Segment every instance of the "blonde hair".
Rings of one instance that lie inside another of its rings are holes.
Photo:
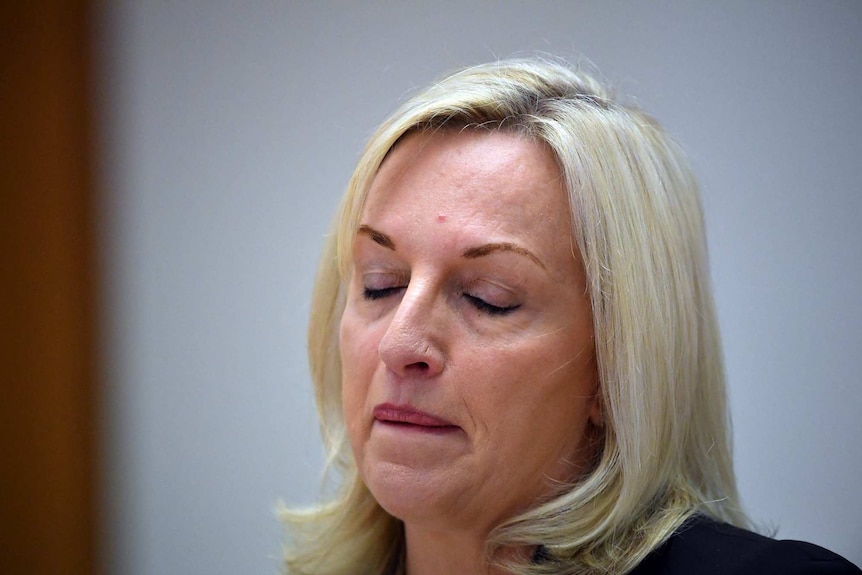
[[[696,512],[743,527],[748,523],[738,506],[733,471],[720,342],[711,293],[702,212],[696,183],[681,150],[652,119],[634,107],[621,104],[596,80],[561,63],[539,59],[501,61],[465,69],[448,76],[407,101],[373,134],[354,172],[323,253],[314,292],[309,330],[309,356],[328,462],[337,471],[340,486],[329,502],[309,510],[283,513],[295,537],[285,556],[288,572],[299,575],[387,575],[403,573],[404,538],[402,524],[378,506],[358,475],[341,414],[341,371],[338,333],[354,238],[369,187],[387,153],[406,134],[417,130],[456,129],[508,130],[545,143],[556,157],[569,194],[573,229],[585,268],[594,322],[595,349],[603,408],[603,445],[591,472],[547,501],[491,531],[487,545],[488,561],[496,561],[497,551],[514,545],[541,548],[542,561],[509,560],[501,564],[515,574],[564,573],[627,573]]]

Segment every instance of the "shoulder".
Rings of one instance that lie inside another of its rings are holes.
[[[698,515],[687,522],[666,542],[633,571],[630,575],[681,575],[695,572],[701,575],[862,575],[862,571],[840,556],[813,544],[796,541],[773,539]]]

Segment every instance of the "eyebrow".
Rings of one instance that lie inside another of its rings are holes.
[[[394,242],[390,236],[371,227],[363,224],[359,226],[358,233],[368,235],[373,241],[382,246],[392,250],[396,249]]]
[[[468,249],[463,252],[462,256],[469,259],[481,257],[499,251],[510,251],[527,257],[543,269],[548,270],[539,258],[527,249],[516,244],[505,242],[501,243],[492,243]]]
[[[543,269],[548,270],[543,263],[537,256],[525,248],[516,244],[507,242],[500,242],[498,243],[491,243],[467,249],[462,253],[462,257],[469,259],[473,259],[485,256],[498,251],[507,251],[516,253],[527,257]],[[366,235],[376,243],[388,249],[395,250],[396,248],[395,243],[390,236],[367,225],[363,224],[359,226],[358,234]]]

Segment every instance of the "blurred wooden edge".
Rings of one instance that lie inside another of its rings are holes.
[[[4,550],[0,571],[7,574],[72,574],[99,573],[97,541],[98,414],[96,373],[96,319],[95,194],[93,188],[91,53],[90,3],[83,1],[11,0],[0,7],[0,187],[0,423],[0,549]]]

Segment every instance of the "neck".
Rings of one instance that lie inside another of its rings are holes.
[[[442,573],[457,575],[503,575],[503,572],[489,564],[484,554],[485,535],[453,531],[426,530],[421,528],[405,526],[406,548],[406,571],[408,575],[438,575]]]

